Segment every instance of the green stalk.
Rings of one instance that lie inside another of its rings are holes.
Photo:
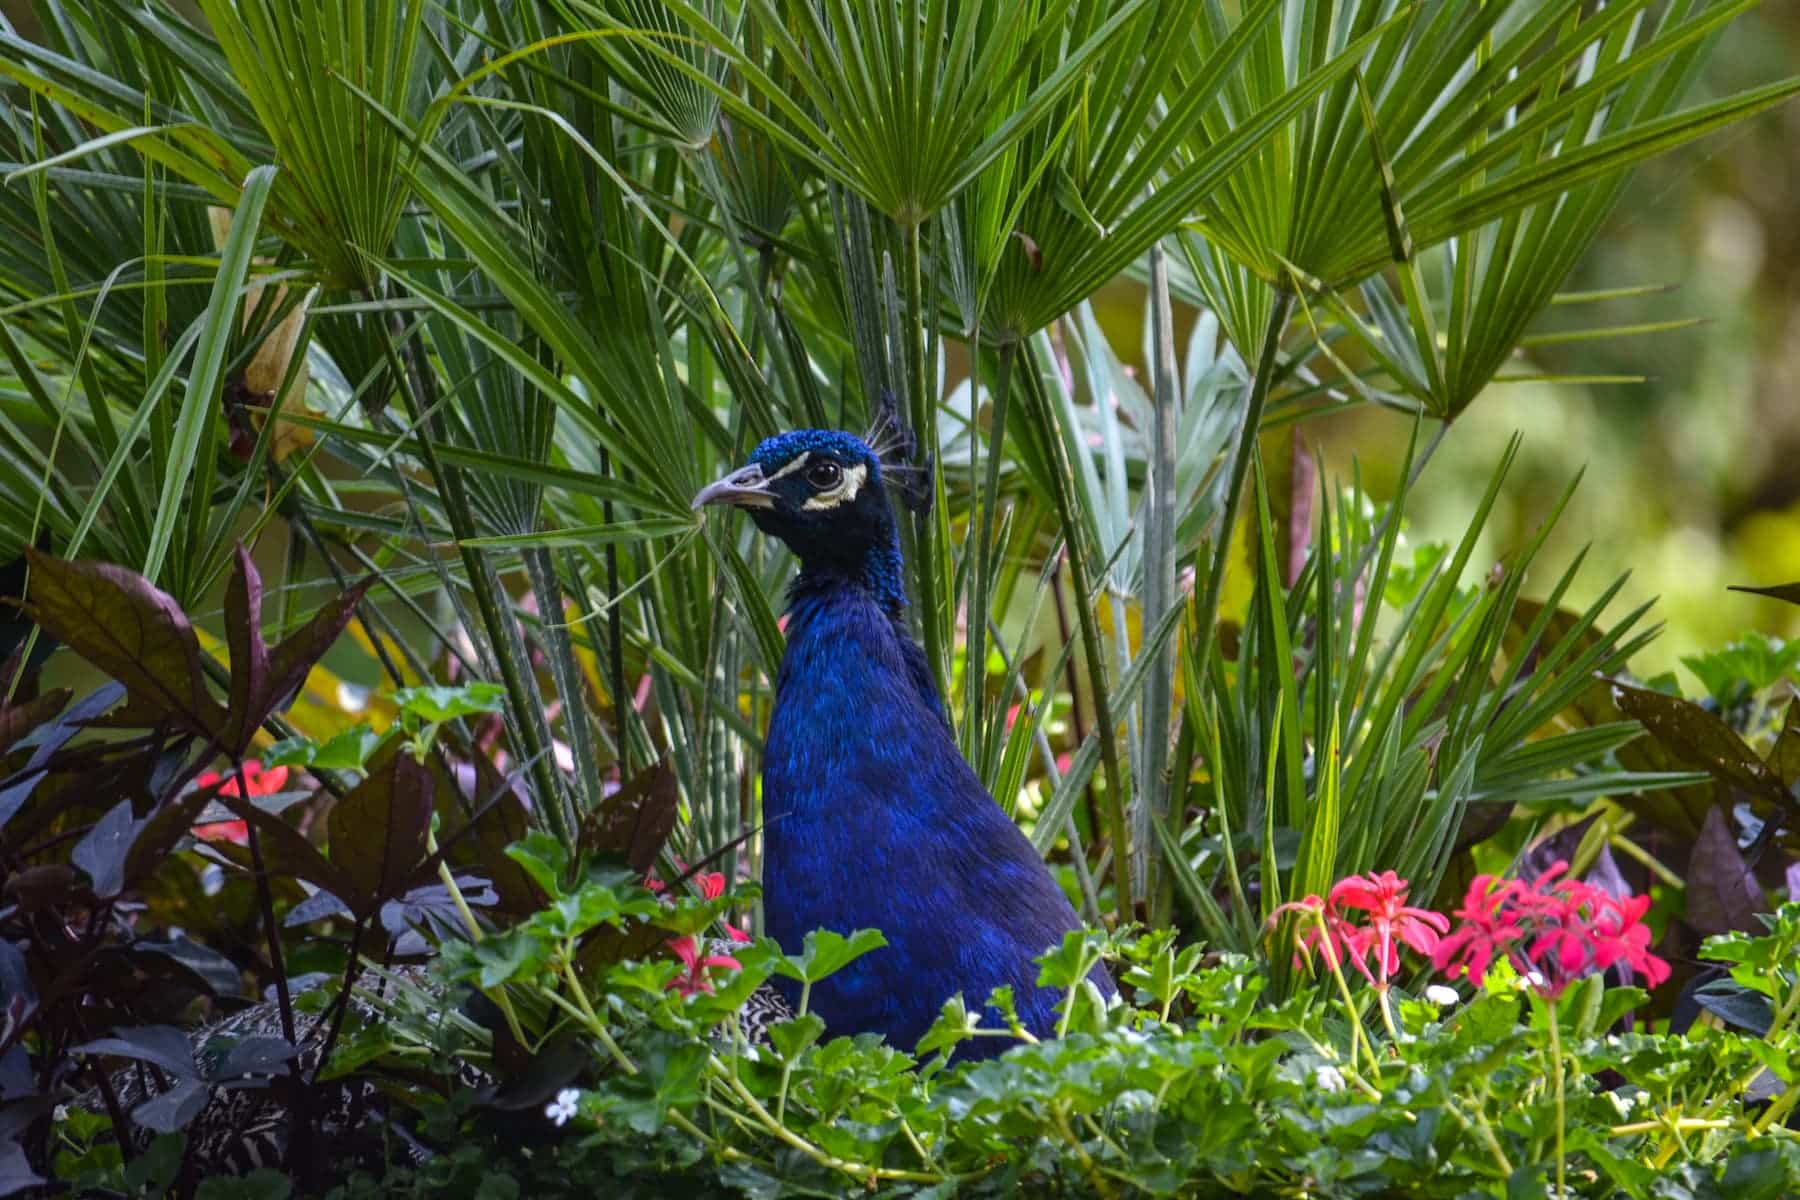
[[[1198,650],[1197,677],[1205,679],[1216,637],[1215,631],[1223,582],[1230,555],[1231,540],[1246,477],[1255,449],[1258,432],[1269,394],[1280,341],[1296,296],[1285,289],[1275,292],[1263,344],[1260,351],[1243,424],[1233,454],[1214,558],[1201,599],[1197,622]]]
[[[1160,629],[1164,616],[1178,604],[1175,565],[1176,370],[1173,324],[1166,262],[1160,246],[1151,251],[1152,332],[1154,348],[1152,437],[1144,488],[1142,630]],[[1170,725],[1173,707],[1174,646],[1166,645],[1155,654],[1140,706],[1141,777],[1136,780],[1136,866],[1152,918],[1172,900],[1172,874],[1152,851],[1158,843],[1152,833],[1153,824],[1167,825],[1170,803]]]
[[[1097,737],[1106,781],[1106,817],[1113,846],[1116,913],[1121,926],[1132,919],[1133,903],[1129,857],[1129,841],[1124,784],[1115,741],[1117,729],[1110,700],[1096,619],[1088,598],[1094,594],[1084,541],[1071,498],[1073,474],[1064,441],[1045,395],[1040,365],[1032,358],[1025,376],[1035,413],[1053,460],[1051,473],[1058,518],[1063,527],[1076,613],[1095,711]]]
[[[921,270],[920,223],[914,222],[902,228],[903,258],[902,270],[907,320],[904,333],[909,416],[913,432],[923,453],[934,457],[938,450],[936,406],[929,396],[925,375],[925,341],[928,318],[924,306]],[[938,695],[948,705],[950,674],[942,609],[939,563],[940,548],[936,537],[938,516],[935,504],[922,513],[913,514],[917,576],[921,609],[924,649]]]
[[[967,712],[965,738],[979,739],[985,715],[985,671],[994,535],[996,523],[1000,466],[1003,454],[1007,410],[1016,345],[1008,344],[1000,349],[993,405],[993,426],[987,454],[984,483],[978,498],[980,520],[977,524],[973,592],[969,613],[965,687]],[[972,448],[978,439],[971,438]]]
[[[1565,1178],[1566,1167],[1565,1154],[1565,1079],[1557,1007],[1555,1000],[1547,1000],[1546,1005],[1549,1021],[1550,1043],[1552,1058],[1552,1072],[1555,1090],[1556,1112],[1555,1147],[1557,1196],[1567,1197]]]
[[[579,810],[585,814],[598,808],[603,794],[596,750],[586,702],[584,683],[563,616],[563,594],[548,548],[536,547],[525,550],[523,557],[538,604],[550,667],[562,705],[563,725],[574,762],[579,789]]]
[[[574,849],[574,835],[558,779],[535,687],[530,686],[516,624],[509,612],[503,613],[497,598],[506,594],[481,549],[465,544],[477,534],[472,510],[460,471],[446,467],[435,453],[436,420],[434,401],[425,398],[435,391],[423,366],[411,354],[403,367],[395,342],[401,327],[397,313],[382,328],[384,352],[429,473],[439,484],[445,514],[449,519],[478,609],[489,636],[511,707],[521,757],[526,761],[540,797],[537,807],[550,831],[564,846]]]

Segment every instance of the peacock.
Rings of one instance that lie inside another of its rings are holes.
[[[812,429],[787,432],[762,440],[744,466],[699,491],[694,509],[721,503],[743,509],[762,532],[785,543],[800,562],[789,598],[786,648],[779,670],[763,765],[764,912],[767,932],[791,954],[813,929],[880,929],[888,942],[812,988],[809,1002],[833,1034],[878,1033],[902,1049],[914,1046],[955,993],[977,1006],[997,987],[1009,986],[1022,1024],[1038,1037],[1054,1031],[1059,992],[1038,986],[1035,959],[1081,925],[1074,909],[1029,841],[989,794],[956,746],[923,651],[906,630],[902,556],[880,457],[865,440],[847,432]],[[1005,1039],[980,1039],[964,1047],[966,1057],[992,1056],[1006,1047]],[[1107,997],[1116,989],[1104,966],[1096,966],[1090,980]]]
[[[1076,912],[1029,841],[992,798],[956,746],[923,652],[908,632],[898,531],[879,457],[866,439],[839,430],[797,430],[761,441],[747,465],[699,491],[692,506],[729,505],[745,510],[761,531],[787,544],[800,563],[789,597],[787,635],[763,763],[764,914],[767,932],[788,952],[797,951],[810,930],[880,929],[887,942],[811,988],[808,1002],[834,1036],[874,1033],[910,1051],[955,993],[979,1006],[997,986],[1011,987],[1018,1018],[1037,1037],[1053,1034],[1061,991],[1038,986],[1035,959],[1081,925]],[[190,1127],[190,1159],[200,1174],[235,1172],[284,1160],[289,1122],[274,1091],[218,1091]],[[349,1135],[379,1108],[367,1083],[328,1084],[322,1128],[332,1136]],[[280,1032],[277,1009],[267,1001],[191,1036],[199,1051]],[[792,1017],[793,995],[764,984],[751,999],[739,1025],[756,1042],[770,1024]],[[119,1102],[128,1109],[158,1091],[139,1072],[114,1076]],[[990,1057],[1007,1047],[1007,1039],[978,1039],[958,1047],[960,1059]],[[309,1078],[319,1066],[317,1037],[301,1040],[300,1073]],[[1095,966],[1089,981],[1107,998],[1117,990],[1104,966]],[[378,1012],[358,1003],[355,1020],[378,1020]],[[407,982],[429,985],[423,969],[409,968]]]

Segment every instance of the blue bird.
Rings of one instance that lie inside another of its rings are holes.
[[[1010,984],[1022,1023],[1039,1037],[1053,1034],[1060,991],[1038,987],[1035,960],[1081,923],[1031,843],[989,795],[953,740],[923,652],[905,629],[901,553],[880,459],[863,440],[845,432],[801,429],[764,440],[747,465],[701,490],[692,505],[726,504],[745,509],[761,531],[786,543],[799,560],[763,765],[764,910],[768,934],[791,953],[813,929],[879,928],[888,942],[812,989],[811,1004],[833,1034],[878,1033],[909,1051],[956,992],[978,1007],[995,987]],[[961,1053],[982,1058],[1005,1049],[1005,1039],[977,1039]],[[1103,967],[1091,979],[1109,997],[1116,988]]]

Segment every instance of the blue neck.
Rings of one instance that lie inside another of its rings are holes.
[[[806,601],[825,596],[846,586],[862,591],[874,599],[891,620],[903,621],[906,602],[901,555],[897,536],[891,532],[886,541],[869,550],[858,561],[803,561],[790,590],[790,610],[799,610]]]

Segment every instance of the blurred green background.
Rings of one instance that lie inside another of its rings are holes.
[[[1584,481],[1541,561],[1555,570],[1585,543],[1593,545],[1574,600],[1585,601],[1622,570],[1632,572],[1617,611],[1654,596],[1667,629],[1634,665],[1643,675],[1677,667],[1679,657],[1719,646],[1750,628],[1785,637],[1800,636],[1800,608],[1726,590],[1728,584],[1776,584],[1800,579],[1800,200],[1800,107],[1790,105],[1639,169],[1602,237],[1568,286],[1572,291],[1665,284],[1652,294],[1554,310],[1541,330],[1701,318],[1702,324],[1669,332],[1538,348],[1506,374],[1642,375],[1644,382],[1598,385],[1521,383],[1494,387],[1460,419],[1420,481],[1410,513],[1414,540],[1452,539],[1460,533],[1509,434],[1522,431],[1526,439],[1477,565],[1522,543],[1569,476],[1585,467]],[[1692,102],[1781,75],[1800,61],[1800,3],[1763,5],[1728,29]],[[1387,492],[1408,431],[1393,414],[1365,409],[1307,427],[1332,471],[1346,471],[1355,455],[1380,491]],[[1697,691],[1696,681],[1683,669],[1683,688]]]
[[[1423,474],[1408,508],[1410,542],[1453,541],[1461,535],[1509,436],[1522,432],[1524,445],[1470,570],[1477,573],[1524,542],[1571,476],[1584,471],[1580,489],[1539,560],[1539,572],[1558,571],[1585,545],[1590,555],[1568,602],[1578,608],[1624,571],[1632,574],[1614,607],[1617,614],[1654,597],[1666,632],[1633,662],[1641,676],[1676,670],[1687,693],[1702,691],[1679,658],[1723,646],[1751,628],[1784,638],[1800,637],[1800,608],[1727,590],[1728,585],[1770,585],[1800,580],[1800,200],[1800,106],[1789,105],[1639,168],[1603,234],[1565,291],[1653,288],[1645,294],[1553,309],[1533,333],[1689,320],[1695,324],[1670,331],[1536,347],[1504,374],[1638,378],[1638,382],[1496,384],[1461,417]],[[1764,4],[1730,25],[1688,103],[1697,103],[1789,73],[1800,60],[1800,3]],[[1333,475],[1346,480],[1355,461],[1376,496],[1390,496],[1409,435],[1408,422],[1390,411],[1362,407],[1306,423],[1302,433]],[[1114,348],[1143,370],[1144,289],[1121,282],[1094,297]]]

